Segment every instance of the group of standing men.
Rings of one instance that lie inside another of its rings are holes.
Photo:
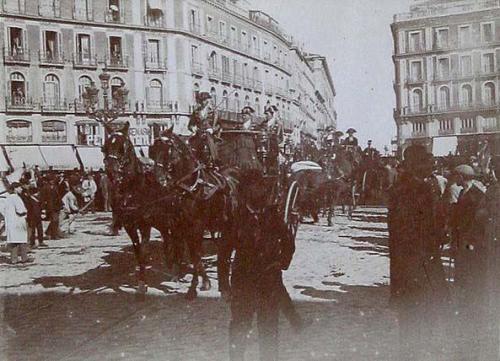
[[[497,179],[500,175],[500,158],[492,157],[492,175],[487,188],[479,181],[473,168],[465,163],[456,167],[446,179],[433,171],[434,161],[424,146],[412,145],[406,149],[398,178],[391,191],[388,218],[390,252],[391,300],[397,311],[400,325],[401,360],[500,360],[499,341],[500,270],[498,259],[500,252],[498,241],[499,232],[500,186]],[[443,262],[445,248],[449,248],[449,258]]]

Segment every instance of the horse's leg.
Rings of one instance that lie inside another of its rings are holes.
[[[193,266],[192,271],[192,279],[191,284],[187,293],[185,297],[189,300],[196,298],[197,294],[197,288],[199,281],[198,279],[199,275],[201,259],[200,245],[201,243],[203,233],[200,234],[200,238],[196,237],[199,233],[192,229],[193,225],[188,225],[191,229],[187,231],[188,246],[191,260]]]
[[[233,247],[234,238],[236,234],[236,232],[228,230],[222,233],[222,237],[219,241],[217,245],[217,269],[219,286],[218,288],[221,295],[224,300],[229,300],[230,296],[230,283],[229,278],[231,258]]]
[[[133,244],[134,252],[136,259],[136,261],[139,267],[139,271],[137,275],[138,277],[138,287],[137,292],[140,294],[145,294],[147,290],[145,279],[145,265],[143,252],[142,245],[139,234],[138,229],[134,226],[126,226],[125,228],[127,233],[131,239]]]

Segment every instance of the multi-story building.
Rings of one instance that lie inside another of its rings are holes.
[[[131,123],[131,134],[135,144],[147,146],[165,127],[172,125],[179,134],[187,132],[186,126],[197,92],[206,91],[211,93],[220,111],[219,116],[226,120],[236,120],[242,107],[251,104],[261,116],[266,105],[274,104],[278,106],[287,129],[291,132],[297,128],[314,137],[319,129],[336,124],[333,83],[325,58],[306,54],[296,47],[274,19],[262,12],[248,10],[239,0],[0,0],[1,45],[3,49],[3,59],[0,63],[0,140],[4,146],[17,145],[69,144],[79,146],[102,145],[104,132],[102,126],[87,117],[82,100],[82,92],[94,81],[99,89],[99,75],[106,70],[111,76],[110,83],[111,93],[123,84],[129,91],[126,112],[122,117]]]
[[[500,71],[500,1],[450,0],[416,1],[408,13],[395,15],[392,30],[394,41],[394,49],[396,108],[393,114],[397,125],[398,148],[402,149],[414,142],[422,142],[429,145],[443,142],[444,137],[457,139],[459,153],[474,152],[481,140],[488,139],[491,144],[500,145],[499,99]]]

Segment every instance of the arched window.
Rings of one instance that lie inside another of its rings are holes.
[[[241,107],[240,103],[239,94],[237,93],[235,93],[234,98],[234,105],[233,109],[235,112],[239,112],[241,111]]]
[[[212,105],[213,103],[215,107],[217,104],[217,93],[215,88],[213,86],[210,90],[210,94],[212,98]]]
[[[260,115],[261,114],[260,101],[258,97],[256,98],[255,99],[255,110],[257,115]]]
[[[79,100],[82,101],[83,101],[83,97],[82,96],[86,90],[86,88],[91,86],[92,80],[89,76],[84,76],[86,75],[79,77],[78,86],[78,90]]]
[[[247,106],[251,106],[250,101],[250,97],[248,95],[245,97],[245,101],[244,105]]]
[[[223,109],[227,111],[229,109],[228,94],[228,93],[225,89],[222,94],[223,102]]]
[[[161,108],[163,104],[163,89],[161,81],[157,79],[154,79],[150,81],[149,87],[147,90],[147,95],[146,93],[148,107]]]
[[[483,100],[486,105],[494,105],[496,102],[496,93],[495,84],[490,82],[489,82],[484,85],[483,90]]]
[[[67,141],[66,124],[65,122],[57,120],[51,120],[42,122],[42,142],[53,143],[63,143]]]
[[[60,89],[59,80],[57,76],[53,74],[49,74],[44,78],[43,89],[43,93],[44,107],[57,107],[60,103]]]
[[[16,106],[21,106],[27,104],[27,88],[24,76],[20,72],[15,72],[10,75],[10,83],[9,81],[11,100],[10,104]]]
[[[448,87],[446,86],[444,86],[439,89],[439,105],[440,109],[449,109],[450,105],[450,91]]]
[[[215,72],[218,69],[217,54],[214,50],[210,55],[209,58],[209,68],[210,70]]]
[[[120,78],[118,77],[114,77],[111,81],[111,93],[113,106],[117,105],[118,100],[117,95],[117,90],[125,86],[125,82]]]
[[[423,107],[423,95],[422,90],[418,89],[414,89],[412,93],[412,111],[421,111]]]
[[[463,85],[461,89],[461,98],[462,106],[465,107],[469,107],[472,105],[473,99],[472,86],[468,84],[464,85]]]
[[[33,141],[32,130],[32,126],[31,122],[23,120],[10,120],[6,122],[7,128],[6,142],[11,143],[28,143]]]

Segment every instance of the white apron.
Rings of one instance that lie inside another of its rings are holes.
[[[6,198],[4,204],[3,214],[5,219],[5,230],[7,238],[7,243],[28,243],[27,224],[26,219],[26,215],[20,216],[16,213],[26,213],[27,211],[22,200],[19,195],[15,194],[9,194]]]

